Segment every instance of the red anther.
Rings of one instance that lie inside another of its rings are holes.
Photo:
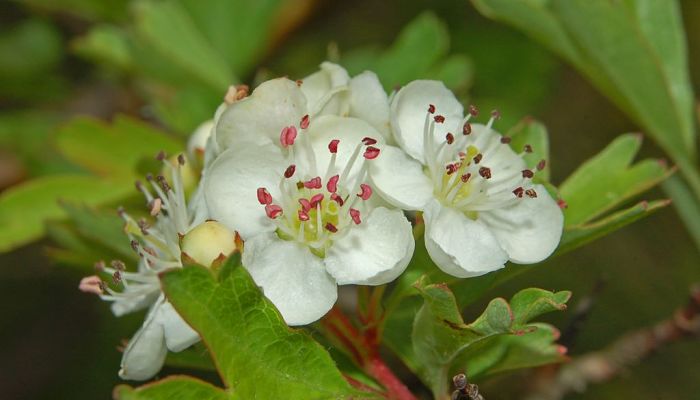
[[[481,167],[479,170],[479,175],[486,179],[490,179],[491,177],[491,172],[490,168],[486,167]]]
[[[344,201],[341,196],[340,196],[336,193],[332,193],[330,197],[331,200],[336,202],[338,205],[342,207],[344,203]]]
[[[156,160],[161,161],[163,161],[166,157],[166,153],[162,150],[156,155]]]
[[[524,152],[528,153],[532,153],[533,151],[532,146],[530,144],[526,144],[524,147]]]
[[[370,160],[374,159],[378,157],[380,153],[380,149],[377,148],[372,146],[368,146],[365,151],[363,155],[364,158]]]
[[[461,177],[461,181],[464,183],[468,182],[471,177],[471,173],[466,173],[468,174],[463,174]]]
[[[434,117],[434,121],[437,123],[443,123],[445,121],[445,117],[441,115],[437,115]]]
[[[377,143],[377,140],[373,138],[369,137],[364,137],[362,140],[362,142],[366,145],[373,145]]]
[[[98,276],[92,275],[94,276],[89,276],[81,279],[79,286],[80,290],[86,293],[91,293],[99,295],[104,293],[104,289],[102,280]]]
[[[329,142],[328,147],[330,153],[335,154],[337,153],[340,140],[336,139],[334,139]]]
[[[283,128],[280,134],[280,142],[283,147],[287,147],[294,144],[297,134],[297,129],[293,126],[289,126]]]
[[[478,163],[482,160],[483,156],[481,153],[478,153],[477,155],[473,157],[473,160],[475,164],[480,164]]]
[[[450,175],[454,173],[458,170],[461,165],[458,164],[460,163],[452,163],[445,166],[447,175]]]
[[[512,191],[512,192],[516,197],[521,198],[523,197],[524,189],[521,187],[519,187]]]
[[[448,144],[452,144],[454,141],[454,136],[453,134],[448,132],[446,135],[446,141]]]
[[[292,165],[288,166],[284,173],[284,177],[286,178],[290,178],[294,175],[296,167],[293,163]]]
[[[183,166],[185,163],[185,158],[183,154],[179,154],[177,157],[178,164],[181,166]]]
[[[308,189],[318,189],[322,188],[322,183],[321,178],[317,176],[317,177],[311,179],[303,183],[303,186]]]
[[[511,141],[511,137],[506,136],[502,136],[500,139],[500,142],[503,144],[509,144]]]
[[[261,187],[257,189],[257,196],[258,200],[261,205],[267,205],[271,204],[273,199],[272,198],[271,194],[268,192],[266,188]]]
[[[557,201],[557,205],[558,205],[560,209],[564,209],[568,208],[568,204],[562,199],[558,199]]]
[[[329,179],[326,185],[327,190],[331,193],[335,193],[337,190],[337,184],[339,179],[339,175],[335,175],[330,178]]]
[[[277,218],[280,214],[281,215],[283,211],[282,208],[278,205],[271,204],[267,204],[265,207],[265,211],[268,218],[273,219]]]
[[[533,189],[529,189],[525,191],[525,194],[531,198],[536,198],[537,196],[537,194],[535,190]]]
[[[463,125],[463,129],[462,131],[463,135],[467,135],[471,134],[472,130],[471,124],[467,122]]]
[[[428,111],[430,114],[434,114],[436,109],[434,105],[433,104],[429,104]]]
[[[541,171],[545,168],[546,164],[546,160],[543,159],[539,161],[536,167],[539,171]]]
[[[300,122],[300,128],[303,129],[307,129],[309,126],[310,122],[309,115],[307,114],[303,116]]]
[[[479,112],[478,108],[476,106],[472,105],[471,104],[468,108],[468,111],[471,116],[474,117],[478,116]]]
[[[321,205],[320,204],[324,197],[324,195],[320,193],[317,194],[311,197],[310,202],[311,209],[312,208],[316,208],[317,205]]]
[[[306,212],[308,212],[312,207],[310,201],[304,198],[300,198],[298,201],[302,207],[302,209]]]
[[[307,212],[302,209],[301,209],[299,210],[298,211],[298,219],[301,221],[307,221],[309,220],[309,216]]]
[[[338,231],[337,227],[333,224],[329,222],[325,225],[325,229],[333,233],[334,233]]]
[[[491,117],[495,119],[496,120],[500,119],[501,115],[499,110],[495,109],[491,111]]]
[[[352,208],[350,208],[349,213],[352,219],[355,224],[359,224],[361,223],[360,212],[359,210]]]
[[[522,170],[522,174],[523,178],[532,178],[534,175],[533,171],[532,171],[528,169],[524,169],[526,170]]]
[[[360,186],[361,192],[356,195],[361,198],[363,200],[367,200],[371,197],[372,193],[372,189],[369,185],[362,183],[364,184],[360,184]]]

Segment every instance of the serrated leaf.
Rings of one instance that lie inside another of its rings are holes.
[[[262,294],[245,269],[234,263],[231,258],[221,270],[219,283],[208,269],[194,266],[172,271],[161,276],[166,295],[184,319],[200,333],[204,342],[210,350],[214,361],[225,384],[238,399],[271,398],[342,399],[357,394],[342,377],[328,353],[305,332],[288,328],[277,310]]]
[[[542,123],[531,118],[524,118],[505,134],[511,138],[510,147],[517,153],[522,153],[526,145],[530,145],[532,149],[532,153],[525,153],[523,157],[528,167],[535,171],[537,165],[541,160],[545,160],[545,166],[543,170],[537,172],[533,179],[538,183],[548,182],[550,178],[549,147],[549,141],[547,129]]]
[[[643,160],[633,165],[633,160],[641,145],[641,135],[626,134],[617,138],[597,155],[584,163],[562,183],[559,189],[561,196],[569,206],[564,210],[565,224],[567,228],[588,222],[644,191],[654,186],[670,175],[670,171],[664,164],[656,160]]]
[[[574,249],[615,231],[633,222],[650,215],[659,210],[671,204],[670,200],[659,200],[651,202],[643,201],[631,207],[612,214],[600,220],[575,226],[565,229],[559,246],[555,254],[562,254]]]
[[[412,330],[413,349],[419,362],[417,373],[432,390],[436,398],[446,395],[448,388],[448,375],[454,367],[464,369],[465,365],[454,366],[455,361],[464,361],[463,354],[491,354],[481,366],[471,366],[482,375],[489,372],[487,366],[494,366],[507,359],[509,364],[500,363],[499,368],[506,369],[528,364],[529,359],[521,359],[517,354],[531,356],[531,350],[541,349],[538,358],[543,362],[553,362],[561,360],[561,351],[550,341],[543,346],[540,337],[532,337],[537,345],[529,346],[530,335],[543,325],[529,323],[530,319],[545,312],[565,309],[565,303],[570,296],[569,292],[554,293],[536,289],[528,289],[515,295],[511,303],[516,305],[515,309],[502,298],[496,298],[489,303],[486,309],[474,322],[467,324],[463,320],[454,296],[445,284],[426,284],[424,279],[415,284],[423,299],[424,303],[416,315]],[[504,339],[510,346],[505,346],[501,337],[517,336],[523,339]],[[511,346],[508,353],[500,353]],[[554,335],[550,335],[549,339],[554,339]]]
[[[117,386],[114,390],[114,400],[155,400],[184,399],[211,400],[224,400],[232,398],[230,394],[225,391],[210,384],[195,378],[187,376],[171,376],[139,387],[135,389],[127,385],[123,385]]]
[[[100,204],[120,198],[132,189],[123,182],[115,182],[82,175],[56,175],[39,178],[13,187],[0,194],[0,252],[8,251],[40,237],[44,232],[44,220],[64,217],[65,213],[58,204],[58,200],[77,202],[92,205]]]
[[[171,154],[182,150],[183,144],[142,122],[126,117],[117,117],[112,125],[99,120],[87,117],[80,117],[73,120],[59,130],[55,139],[57,148],[65,157],[74,163],[96,174],[107,177],[116,177],[132,179],[138,162],[145,157],[153,157],[161,150]]]
[[[559,0],[472,0],[478,9],[485,15],[515,26],[561,55],[592,80],[596,86],[634,119],[647,129],[666,151],[678,158],[692,158],[694,151],[694,133],[692,121],[692,93],[687,71],[686,45],[677,1],[660,2],[652,0],[617,1]]]
[[[136,1],[134,9],[135,28],[139,38],[144,41],[161,56],[189,73],[195,78],[215,90],[224,91],[227,86],[236,80],[228,64],[211,45],[195,24],[191,17],[179,2],[171,1],[145,1]]]

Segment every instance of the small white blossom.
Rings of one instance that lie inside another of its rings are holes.
[[[508,144],[508,140],[492,129],[493,118],[485,125],[470,123],[470,119],[478,112],[472,108],[466,118],[463,117],[463,107],[440,81],[413,81],[403,88],[393,98],[391,104],[391,124],[394,137],[404,152],[391,148],[385,150],[382,158],[372,165],[371,176],[377,191],[391,203],[409,210],[422,210],[426,226],[425,237],[426,247],[432,259],[443,271],[458,277],[478,276],[503,267],[506,261],[525,264],[538,262],[549,256],[559,244],[563,225],[563,215],[557,204],[542,185],[534,184],[532,179],[538,168],[526,165],[521,154],[516,154]]]
[[[222,135],[217,127],[217,139],[227,148],[207,168],[204,193],[211,216],[230,228],[235,226],[245,242],[242,261],[264,293],[277,306],[288,325],[303,325],[315,321],[324,315],[337,300],[337,284],[384,284],[396,278],[406,267],[414,249],[411,225],[400,210],[387,208],[373,193],[367,181],[368,164],[381,157],[377,137],[381,137],[373,127],[359,119],[325,115],[310,119],[306,109],[306,98],[295,82],[283,78],[264,83],[247,99],[233,103],[222,117],[226,131]],[[251,140],[249,131],[257,132],[259,141]],[[232,116],[238,116],[244,120],[239,122]]]
[[[131,241],[131,246],[140,258],[137,271],[128,271],[124,263],[116,260],[107,265],[102,262],[97,264],[98,273],[111,275],[114,285],[109,285],[96,275],[84,278],[80,284],[80,290],[98,294],[103,300],[112,301],[112,311],[117,316],[149,308],[146,318],[142,326],[129,342],[124,351],[119,374],[123,379],[144,380],[151,378],[161,369],[168,350],[178,352],[199,341],[199,335],[179,316],[162,292],[158,274],[168,269],[182,267],[180,240],[188,241],[188,232],[201,230],[206,218],[206,209],[200,193],[196,192],[188,205],[185,199],[182,176],[185,160],[182,155],[177,158],[178,162],[174,164],[162,154],[158,156],[164,166],[164,175],[171,177],[171,183],[167,182],[165,176],[147,176],[147,186],[137,181],[137,187],[146,198],[150,214],[157,219],[153,225],[145,219],[136,220],[120,209],[120,214],[125,221],[125,231]],[[220,253],[229,254],[234,248],[233,233],[222,227],[218,231],[225,229],[225,233],[211,242],[221,245]],[[206,261],[212,251],[208,249]],[[230,244],[222,241],[230,240]],[[201,253],[195,255],[202,258]]]

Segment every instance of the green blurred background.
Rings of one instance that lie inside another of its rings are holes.
[[[496,126],[504,132],[524,116],[530,115],[545,123],[550,133],[552,181],[557,184],[619,134],[641,130],[575,71],[520,32],[482,17],[467,0],[419,1],[263,1],[270,6],[242,8],[233,16],[224,9],[198,13],[206,2],[183,1],[193,26],[176,25],[178,15],[151,14],[144,2],[73,0],[68,1],[28,0],[0,3],[0,191],[29,179],[63,173],[80,173],[82,169],[67,161],[56,149],[55,133],[76,115],[88,115],[107,120],[121,113],[147,122],[182,140],[201,121],[210,117],[223,94],[222,84],[235,79],[249,85],[280,74],[302,79],[326,59],[338,61],[355,74],[365,68],[377,69],[388,89],[403,81],[401,68],[386,61],[392,51],[401,52],[395,40],[404,27],[413,22],[446,26],[450,43],[441,40],[405,57],[409,63],[428,62],[420,76],[443,78],[464,99],[486,110],[499,107],[504,117]],[[107,304],[77,291],[77,283],[92,266],[51,260],[47,249],[55,246],[48,239],[0,255],[0,399],[105,399],[118,382],[119,341],[130,336],[141,322],[139,315],[116,319],[109,313]],[[574,356],[601,348],[624,333],[668,317],[686,300],[689,284],[700,281],[700,264],[697,251],[673,208],[667,209],[590,245],[546,263],[504,285],[491,295],[508,296],[524,286],[574,291],[573,306],[603,281],[590,316],[569,351]],[[700,341],[687,340],[669,345],[609,383],[593,386],[571,399],[692,399],[700,392],[697,376]],[[700,1],[681,0],[692,72],[700,63]],[[481,383],[488,399],[520,398],[525,384],[517,374]],[[212,53],[188,53],[188,36],[177,36],[191,28],[202,30],[212,45]],[[647,139],[640,157],[663,157],[663,153]],[[561,329],[567,328],[572,311],[549,318]],[[157,24],[164,18],[174,23],[164,28],[174,41],[163,41]],[[665,197],[659,190],[644,194],[649,199]],[[700,73],[692,76],[695,92],[700,89]],[[182,44],[182,55],[173,44]],[[165,369],[162,376],[178,370]]]

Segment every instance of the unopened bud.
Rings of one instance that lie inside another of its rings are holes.
[[[232,253],[236,248],[235,233],[216,221],[206,221],[189,231],[183,238],[181,242],[181,250],[190,258],[199,264],[209,267],[220,257],[226,257]]]

